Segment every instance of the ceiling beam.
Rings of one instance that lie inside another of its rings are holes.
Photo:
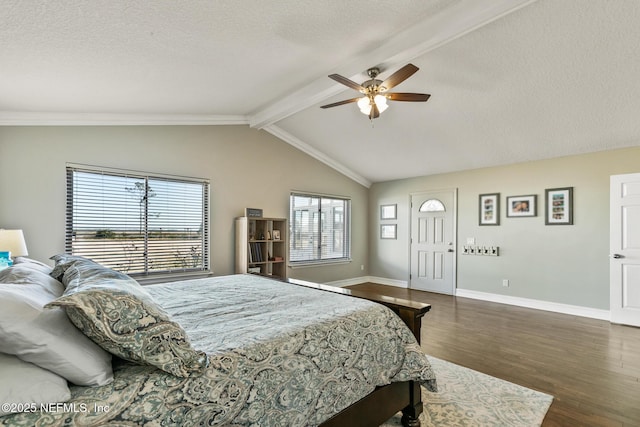
[[[362,78],[366,69],[383,64],[385,69],[395,69],[422,55],[538,0],[475,0],[471,2],[458,2],[438,14],[428,18],[393,37],[373,51],[365,52],[352,59],[338,70],[328,70],[328,73],[338,73],[356,81]],[[344,91],[345,87],[323,76],[311,82],[306,86],[251,114],[249,118],[250,127],[262,129],[296,113],[310,107]]]
[[[327,165],[351,179],[367,188],[371,187],[372,183],[371,181],[331,158],[318,150],[275,125],[264,126],[263,130],[268,132],[280,139],[319,161]]]

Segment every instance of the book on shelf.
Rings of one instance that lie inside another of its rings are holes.
[[[260,245],[260,243],[256,242],[250,242],[249,244],[248,242],[249,248],[249,254],[248,252],[249,259],[249,263],[256,263],[263,262],[262,251]]]

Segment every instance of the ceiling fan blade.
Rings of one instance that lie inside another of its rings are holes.
[[[420,69],[412,64],[408,64],[403,67],[394,73],[381,83],[380,86],[384,87],[388,90],[401,83],[412,75]]]
[[[380,114],[377,105],[374,103],[372,103],[372,108],[369,114],[369,119],[373,119],[378,118]]]
[[[337,74],[332,74],[328,76],[328,77],[334,80],[339,83],[363,93],[365,92],[365,88],[359,84],[349,79],[344,77]]]
[[[351,99],[345,100],[337,102],[330,104],[324,105],[320,107],[324,109],[333,107],[347,104],[355,102],[362,98],[353,98]]]
[[[408,93],[384,93],[388,100],[396,101],[417,102],[426,102],[430,98],[430,94]]]

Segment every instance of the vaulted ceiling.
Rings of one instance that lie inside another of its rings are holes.
[[[55,125],[244,124],[267,131],[367,186],[376,182],[640,145],[640,2],[633,0],[351,0],[347,1],[185,0],[114,0],[99,2],[91,0],[5,0],[0,3],[0,125]],[[318,106],[358,96],[356,92],[326,77],[335,72],[359,83],[367,80],[366,69],[379,66],[382,79],[409,62],[421,69],[393,91],[431,93],[428,103],[391,102],[388,110],[371,122],[353,103],[325,110]]]

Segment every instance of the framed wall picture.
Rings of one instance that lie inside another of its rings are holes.
[[[537,197],[536,195],[528,195],[524,196],[510,196],[506,198],[506,202],[507,206],[506,213],[507,217],[535,217],[537,213],[536,201]]]
[[[545,225],[573,225],[573,187],[566,187],[564,188],[545,189],[546,206],[545,213]]]
[[[388,205],[381,205],[380,210],[380,219],[382,220],[386,220],[397,219],[397,205],[395,204],[390,204]]]
[[[263,211],[262,209],[252,208],[245,208],[245,216],[251,218],[261,218],[263,215]]]
[[[397,239],[397,225],[395,224],[382,224],[380,228],[380,238],[383,239]]]
[[[488,194],[479,194],[479,225],[499,225],[500,223],[499,215],[500,209],[500,193],[492,193]]]

